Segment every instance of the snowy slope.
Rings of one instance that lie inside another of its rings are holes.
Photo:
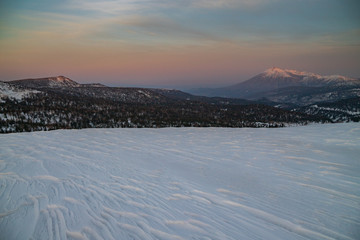
[[[40,93],[39,91],[16,87],[17,86],[13,86],[5,82],[0,82],[0,101],[4,101],[1,99],[6,98],[14,99],[19,100],[24,99],[22,98],[27,97],[31,94],[38,93]]]
[[[360,124],[347,124],[317,125],[279,129],[171,128],[163,129],[102,129],[68,130],[0,135],[0,239],[227,239],[360,239]]]

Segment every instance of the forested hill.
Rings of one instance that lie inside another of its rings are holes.
[[[156,127],[281,127],[291,124],[307,124],[311,122],[329,122],[327,118],[308,115],[309,114],[290,111],[246,101],[217,98],[193,98],[173,97],[180,92],[173,90],[167,90],[165,95],[163,90],[136,88],[113,88],[90,84],[82,85],[72,81],[66,80],[64,85],[53,81],[57,78],[52,78],[50,84],[46,80],[38,81],[28,80],[16,81],[15,83],[1,82],[0,87],[1,91],[0,116],[0,132],[4,133],[29,131],[63,129],[100,128],[130,127],[135,128],[147,127],[151,128]],[[173,95],[168,91],[174,91]]]

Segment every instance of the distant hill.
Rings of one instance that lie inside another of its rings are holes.
[[[45,78],[29,79],[15,80],[10,82],[11,84],[30,88],[45,88],[49,87],[53,88],[72,87],[78,87],[81,85],[80,84],[66,77],[62,76],[58,76],[56,77],[49,77]]]
[[[270,101],[280,103],[288,103],[305,106],[320,101],[328,101],[328,102],[360,96],[360,79],[351,78],[339,75],[323,76],[317,74],[293,70],[289,70],[277,68],[270,68],[248,80],[228,87],[211,89],[207,88],[203,89],[194,89],[189,92],[193,94],[212,97],[244,98],[250,100],[257,100],[265,98]]]
[[[63,76],[59,76],[55,77],[51,77],[34,79],[25,79],[5,82],[14,87],[26,88],[36,90],[44,93],[68,96],[68,95],[82,97],[105,99],[113,101],[133,103],[145,103],[166,102],[168,99],[161,95],[149,89],[141,88],[127,88],[109,87],[100,83],[84,84],[80,84],[75,81]]]
[[[24,88],[35,89],[39,91],[78,96],[84,96],[124,102],[149,103],[163,103],[171,101],[196,101],[214,104],[233,105],[242,105],[257,104],[258,102],[242,99],[196,96],[179,90],[173,89],[140,88],[122,87],[109,87],[100,83],[84,84],[80,84],[64,76],[59,76],[57,77],[53,77],[34,79],[28,79],[9,81],[7,82],[10,86]]]

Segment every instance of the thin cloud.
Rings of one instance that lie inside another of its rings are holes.
[[[176,0],[172,1],[158,0],[125,0],[109,1],[91,0],[93,1],[85,0],[71,0],[66,4],[68,8],[102,13],[109,14],[128,13],[141,11],[148,10],[155,10],[161,8],[207,8],[205,9],[214,8],[252,8],[272,3],[279,1],[280,0]]]
[[[348,31],[334,33],[330,34],[325,34],[319,37],[319,42],[323,43],[324,45],[333,46],[349,46],[360,47],[360,29],[356,29]]]
[[[168,36],[177,37],[188,37],[200,39],[215,40],[213,41],[221,40],[220,38],[207,32],[191,28],[190,26],[185,26],[166,18],[152,17],[148,17],[136,16],[138,17],[133,17],[125,19],[120,20],[116,23],[122,24],[121,25],[130,27],[139,30],[146,32],[152,33],[156,35]]]
[[[192,6],[202,8],[232,8],[236,7],[247,8],[252,8],[256,7],[275,2],[277,2],[277,0],[196,0],[192,1]]]
[[[134,44],[149,45],[153,45],[153,44],[162,46],[166,45],[181,46],[189,44],[202,45],[223,42],[231,42],[228,39],[210,32],[196,28],[192,28],[191,26],[183,25],[168,18],[137,16],[126,17],[107,19],[98,22],[94,25],[86,27],[85,35],[82,37],[85,39],[92,39],[92,41],[123,42]]]
[[[144,5],[140,3],[142,2],[136,1],[127,0],[109,1],[103,1],[95,0],[91,1],[79,0],[70,0],[72,1],[68,2],[64,5],[66,8],[87,11],[102,13],[109,14],[115,14],[125,12],[131,12],[147,7]],[[149,1],[145,1],[143,2],[147,2]]]

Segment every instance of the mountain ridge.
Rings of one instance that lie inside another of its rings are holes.
[[[315,78],[327,80],[331,81],[338,80],[343,80],[348,81],[357,80],[354,78],[352,78],[340,75],[322,75],[310,72],[288,69],[282,69],[277,67],[273,67],[264,71],[262,74],[265,74],[266,77],[283,77],[300,76],[310,78]]]
[[[263,97],[255,101],[236,98],[212,97],[197,96],[174,89],[161,89],[118,87],[109,87],[102,84],[80,84],[63,76],[35,79],[27,79],[4,82],[0,82],[0,133],[42,130],[50,130],[62,128],[115,127],[180,127],[184,126],[193,127],[284,127],[292,124],[301,125],[316,122],[360,121],[358,98],[331,104],[323,104],[330,99],[336,101],[349,96],[349,91],[353,91],[355,96],[359,91],[350,87],[309,87],[303,86],[282,88],[262,93]],[[317,106],[309,105],[303,108],[309,100],[309,96],[312,96],[310,102],[316,102]],[[329,95],[329,89],[334,92]]]
[[[71,87],[107,87],[106,85],[99,83],[90,83],[82,84],[62,75],[58,75],[60,76],[45,77],[41,78],[32,78],[15,80],[7,81],[5,82],[12,84],[25,87],[36,88],[44,87],[44,88],[48,87],[52,88]]]
[[[15,87],[35,90],[39,92],[49,92],[56,93],[79,96],[84,96],[98,98],[109,99],[114,101],[129,102],[137,102],[141,103],[150,102],[160,102],[193,101],[204,102],[212,104],[234,105],[257,104],[257,102],[241,99],[219,98],[212,98],[197,96],[175,89],[146,88],[134,87],[110,87],[100,83],[81,84],[65,76],[55,76],[57,77],[34,78],[15,80],[4,82],[4,84],[9,84],[13,88]]]
[[[244,98],[250,100],[256,100],[264,98],[267,98],[272,101],[284,103],[283,99],[288,99],[292,103],[302,105],[306,105],[318,101],[319,97],[325,99],[327,95],[333,95],[337,92],[339,88],[349,90],[353,90],[360,87],[360,79],[352,78],[339,75],[334,75],[324,76],[317,74],[308,72],[284,69],[274,67],[266,70],[243,82],[226,87],[209,89],[210,88],[196,89],[190,90],[189,92],[195,95],[199,95],[211,97],[219,96],[217,97]],[[328,99],[331,101],[335,101],[346,98],[360,96],[360,90],[357,90],[355,94],[353,91],[345,92],[340,98]],[[308,90],[312,88],[322,88],[327,90],[321,94],[325,96],[315,96]],[[299,95],[306,95],[308,101],[297,101],[297,99],[291,97],[295,94]],[[284,91],[285,89],[289,90],[289,88],[293,88],[294,92],[290,91]],[[306,89],[306,91],[302,91],[302,89]]]
[[[38,80],[34,79],[2,83],[10,89],[15,93],[38,91],[33,94],[23,94],[18,98],[14,98],[12,94],[0,98],[0,133],[61,129],[88,128],[99,127],[103,128],[124,127],[148,128],[169,127],[283,127],[290,124],[303,125],[314,122],[331,122],[326,118],[319,116],[314,116],[245,100],[237,99],[214,98],[200,97],[174,90],[138,88],[103,87],[79,84],[62,76],[61,78],[45,78]]]

